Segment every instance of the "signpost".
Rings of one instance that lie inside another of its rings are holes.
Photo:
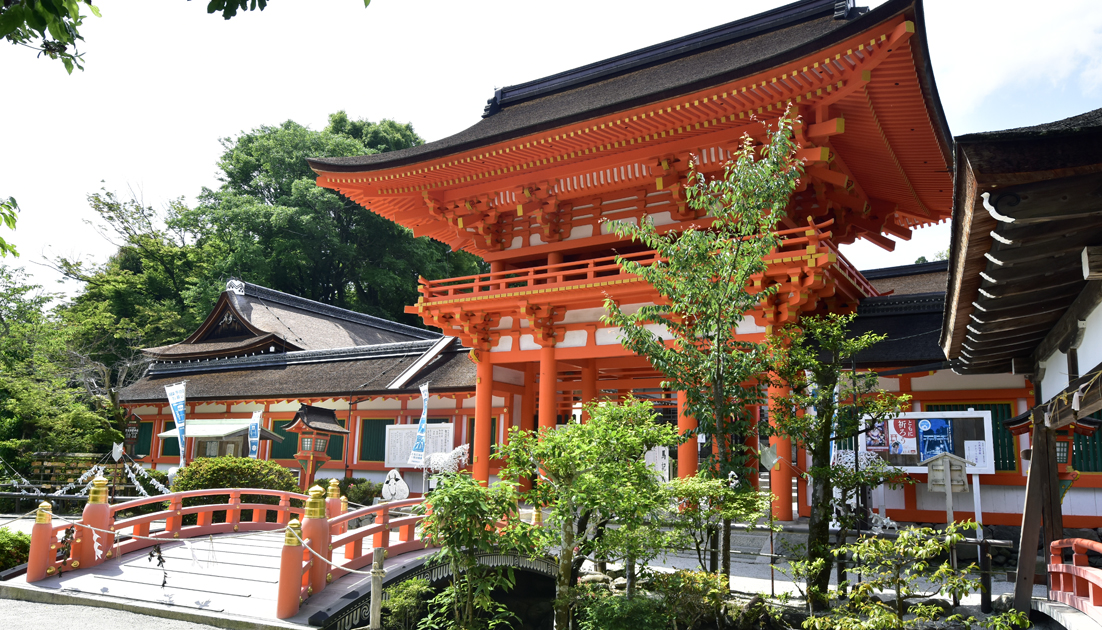
[[[428,400],[428,383],[420,385],[420,391],[423,402],[423,407],[414,444],[408,460],[408,464],[415,467],[420,467],[422,470],[423,483],[422,496],[424,496],[426,489],[425,457],[427,424]]]
[[[260,431],[262,415],[262,411],[255,411],[250,422],[248,435],[249,439],[249,457],[255,459],[258,457],[260,438]]]

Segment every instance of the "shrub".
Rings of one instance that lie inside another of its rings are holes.
[[[339,485],[341,495],[348,498],[350,504],[369,506],[375,497],[381,496],[382,484],[373,482],[367,479],[361,479],[349,477],[337,480]],[[330,478],[317,478],[314,484],[327,490],[331,482]]]
[[[178,472],[171,489],[175,492],[195,490],[229,488],[249,488],[297,492],[298,486],[294,476],[290,471],[273,461],[239,457],[198,458]],[[227,494],[185,499],[184,506],[223,504],[228,502]],[[241,502],[276,505],[280,502],[277,497],[258,495],[242,495]],[[225,522],[225,513],[215,513],[214,522]],[[188,515],[185,519],[185,524],[195,524],[196,515]],[[268,520],[274,522],[275,513],[268,513]]]
[[[421,578],[413,578],[385,588],[385,593],[389,597],[382,602],[383,624],[387,630],[415,630],[427,611],[428,599],[433,593],[428,580]]]
[[[580,588],[575,591],[575,605],[579,630],[664,630],[670,626],[671,620],[661,601],[640,596],[629,598],[624,595],[610,593],[605,585],[586,588]]]
[[[26,563],[28,559],[31,539],[29,535],[0,526],[0,570],[5,570]]]
[[[382,484],[365,479],[358,479],[355,483],[348,488],[346,495],[351,503],[364,506],[370,506],[375,498],[381,496]]]
[[[721,627],[721,621],[725,614],[724,609],[725,598],[729,593],[728,577],[719,574],[685,570],[679,570],[671,573],[657,572],[649,573],[643,587],[654,592],[660,597],[667,614],[678,622],[678,628],[692,628],[706,621],[714,621],[717,627]]]

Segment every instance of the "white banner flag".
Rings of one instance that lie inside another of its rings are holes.
[[[186,426],[185,407],[186,403],[185,388],[186,383],[182,382],[175,384],[165,386],[166,393],[178,434],[180,461],[180,467],[184,467],[186,463]]]
[[[427,416],[428,406],[428,383],[419,386],[423,401],[423,408],[414,445],[407,463],[412,466],[417,467],[423,467],[426,447]]]
[[[249,457],[254,459],[258,457],[259,446],[260,442],[260,432],[262,416],[262,411],[254,411],[251,422],[249,426]]]

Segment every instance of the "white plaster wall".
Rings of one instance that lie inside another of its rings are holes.
[[[159,414],[160,408],[156,406],[142,406],[134,409],[133,412],[139,415],[155,415]]]
[[[1082,342],[1077,350],[1079,369],[1080,374],[1085,374],[1102,363],[1102,304],[1094,309],[1086,319],[1086,330]]]
[[[258,403],[239,403],[231,406],[230,410],[234,413],[249,413],[257,411],[264,411],[264,404]]]
[[[205,403],[196,405],[194,413],[202,414],[207,413],[226,413],[226,404]]]
[[[522,396],[517,394],[513,395],[513,400],[511,412],[511,418],[512,426],[517,427],[521,426],[522,419],[522,415],[521,411],[522,407]]]
[[[579,323],[598,322],[606,312],[603,307],[569,310],[564,314],[562,322],[563,324]]]
[[[507,334],[500,337],[497,344],[490,349],[491,352],[507,352],[512,350],[513,342],[513,336]]]
[[[522,386],[524,385],[524,378],[525,374],[522,371],[495,365],[493,368],[493,379],[498,382],[507,383]]]
[[[280,402],[269,404],[269,412],[280,412],[297,411],[301,405],[296,401],[286,401],[284,402]]]
[[[349,410],[349,404],[347,400],[338,400],[331,399],[314,404],[313,406],[334,410]]]
[[[431,409],[456,409],[456,401],[452,398],[445,398],[433,395],[430,394],[428,407]],[[410,402],[421,402],[416,399]]]
[[[390,410],[401,409],[402,401],[395,399],[388,399],[376,398],[374,399],[360,402],[356,404],[357,409],[370,410]]]
[[[740,322],[736,328],[736,334],[758,334],[766,332],[766,327],[758,325],[756,320],[752,315],[746,317]]]
[[[1064,515],[1073,515],[1092,516],[1102,514],[1102,501],[1099,500],[1101,494],[1097,489],[1089,488],[1076,488],[1073,486],[1068,492],[1064,499],[1062,506]]]
[[[1057,351],[1041,362],[1041,366],[1045,370],[1041,385],[1042,402],[1047,402],[1066,388],[1069,383],[1067,367],[1067,354]]]
[[[532,350],[539,350],[541,346],[534,341],[534,336],[531,334],[520,335],[519,342],[519,349],[523,351]]]
[[[512,240],[510,244],[506,249],[510,250],[522,248],[523,244],[523,236],[515,236]]]
[[[905,492],[903,488],[898,488],[894,489],[885,487],[885,501],[887,509],[906,509]]]
[[[540,234],[531,234],[529,237],[529,246],[535,246],[545,244]]]
[[[461,408],[465,408],[474,409],[475,407],[476,398],[473,396],[471,396],[465,399],[464,399],[462,403]]]
[[[666,211],[649,215],[649,218],[653,225],[658,226],[670,224],[677,222],[672,217],[670,211]]]
[[[570,331],[566,331],[561,341],[556,344],[556,347],[560,348],[583,347],[586,345],[588,337],[588,332],[585,330],[572,330]]]
[[[591,237],[593,234],[593,227],[592,223],[587,225],[577,226],[572,228],[569,236],[568,236],[563,240],[572,240]]]
[[[921,391],[963,390],[984,389],[1012,389],[1025,387],[1024,376],[1011,374],[969,375],[956,374],[951,370],[940,370],[934,374],[912,380],[912,391]]]
[[[511,329],[513,325],[514,318],[511,316],[502,316],[497,326],[491,327],[491,330],[502,330]]]
[[[492,396],[492,407],[505,407],[505,398],[500,396]]]
[[[387,471],[376,471],[354,470],[352,473],[353,478],[360,479],[367,479],[377,483],[382,483],[385,479]]]
[[[898,392],[900,380],[897,378],[890,378],[878,377],[878,388],[890,392]]]

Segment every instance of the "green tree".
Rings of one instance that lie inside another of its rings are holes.
[[[31,453],[38,451],[93,452],[123,437],[112,429],[104,415],[95,411],[84,389],[74,383],[67,349],[68,331],[48,306],[53,296],[41,292],[41,287],[29,283],[23,271],[0,266],[0,455],[18,467],[27,465]]]
[[[14,230],[16,225],[16,215],[19,209],[18,204],[14,197],[9,197],[5,200],[0,198],[0,226],[5,226],[9,229]],[[13,257],[18,257],[18,253],[13,245],[7,242],[4,238],[0,237],[0,258],[6,257],[10,253]]]
[[[708,181],[692,166],[687,189],[689,205],[715,219],[708,229],[690,228],[680,233],[658,231],[649,220],[636,226],[623,222],[610,224],[617,235],[639,241],[661,258],[651,264],[616,258],[623,270],[647,280],[660,296],[659,303],[628,314],[611,298],[607,300],[605,322],[622,328],[622,346],[646,358],[666,379],[663,386],[686,394],[686,411],[698,420],[698,433],[707,434],[716,446],[717,456],[706,464],[716,477],[725,478],[733,472],[747,491],[753,470],[752,455],[742,443],[754,424],[749,407],[764,402],[760,384],[771,363],[766,345],[740,339],[735,332],[748,313],[773,296],[775,286],[755,292],[748,286],[752,277],[766,270],[765,258],[778,244],[772,229],[781,218],[803,170],[796,158],[791,119],[785,114],[760,149],[747,135],[719,179]],[[722,540],[723,572],[729,572],[730,521],[725,519]],[[670,342],[653,329],[655,325],[666,332]]]
[[[518,497],[516,484],[505,481],[488,488],[475,481],[465,472],[437,476],[438,486],[426,500],[427,514],[423,521],[423,538],[440,548],[432,560],[448,565],[451,573],[451,583],[432,601],[428,627],[473,630],[506,625],[512,614],[491,596],[495,590],[511,590],[515,583],[512,567],[491,567],[478,563],[479,554],[491,552],[530,554],[537,546],[536,540],[542,533],[539,529],[521,521],[516,509]]]
[[[701,570],[707,570],[706,557],[710,538],[724,520],[736,523],[754,524],[766,516],[771,508],[772,495],[767,492],[747,492],[734,488],[724,479],[710,478],[707,470],[700,470],[695,476],[674,478],[670,483],[670,492],[679,510],[673,522],[674,531],[680,541],[679,547],[690,547],[694,550]]]
[[[589,420],[584,424],[572,422],[554,429],[542,428],[538,434],[512,429],[507,442],[494,456],[506,460],[500,474],[502,479],[516,480],[526,478],[539,479],[525,497],[531,505],[549,507],[547,549],[558,549],[559,572],[556,581],[555,622],[564,627],[570,617],[576,554],[589,548],[596,557],[639,558],[653,551],[638,544],[648,540],[638,529],[649,526],[650,515],[669,506],[668,496],[652,468],[644,462],[644,454],[651,448],[676,444],[676,428],[658,423],[650,401],[629,400],[623,404],[593,403],[588,406]],[[626,531],[623,537],[597,537],[597,520],[614,520]],[[584,519],[590,524],[578,527]]]
[[[796,326],[785,327],[771,340],[776,358],[774,370],[779,383],[790,388],[789,394],[773,399],[775,430],[806,449],[811,456],[811,512],[807,542],[808,570],[808,597],[813,611],[824,608],[834,556],[829,538],[829,526],[837,508],[842,508],[859,488],[878,485],[899,477],[897,469],[884,465],[859,469],[831,465],[831,447],[844,448],[861,434],[877,428],[898,415],[909,402],[910,395],[893,395],[880,388],[876,372],[855,372],[851,363],[858,354],[884,339],[883,335],[868,333],[853,337],[848,329],[855,315],[830,314],[824,317],[805,318]],[[842,506],[833,498],[836,487],[843,491]],[[843,519],[843,530],[839,535],[841,541],[845,540],[848,519]]]
[[[961,531],[976,528],[975,522],[949,524],[944,531],[913,527],[901,530],[897,538],[863,537],[834,551],[838,555],[850,554],[859,562],[855,569],[861,579],[852,592],[848,604],[831,607],[829,615],[808,617],[803,626],[808,630],[902,630],[906,628],[923,627],[945,615],[942,608],[927,599],[935,595],[958,599],[981,589],[979,580],[969,575],[976,569],[974,564],[962,569],[953,568],[945,557],[951,545],[964,541]],[[945,622],[967,628],[975,625],[996,630],[1029,627],[1028,615],[1014,610],[990,616],[981,621],[960,615],[950,615]]]
[[[196,244],[212,251],[213,273],[224,277],[232,275],[288,293],[418,326],[421,320],[404,312],[404,307],[417,301],[417,277],[438,278],[478,273],[483,267],[478,259],[465,252],[452,252],[445,244],[412,236],[411,231],[379,216],[335,192],[318,187],[304,158],[312,156],[351,156],[422,143],[410,126],[387,121],[375,124],[364,121],[350,121],[343,111],[331,116],[329,129],[318,132],[289,121],[277,127],[262,127],[223,142],[225,151],[219,162],[223,185],[216,191],[204,189],[198,208],[182,213],[178,225],[196,236]]]

